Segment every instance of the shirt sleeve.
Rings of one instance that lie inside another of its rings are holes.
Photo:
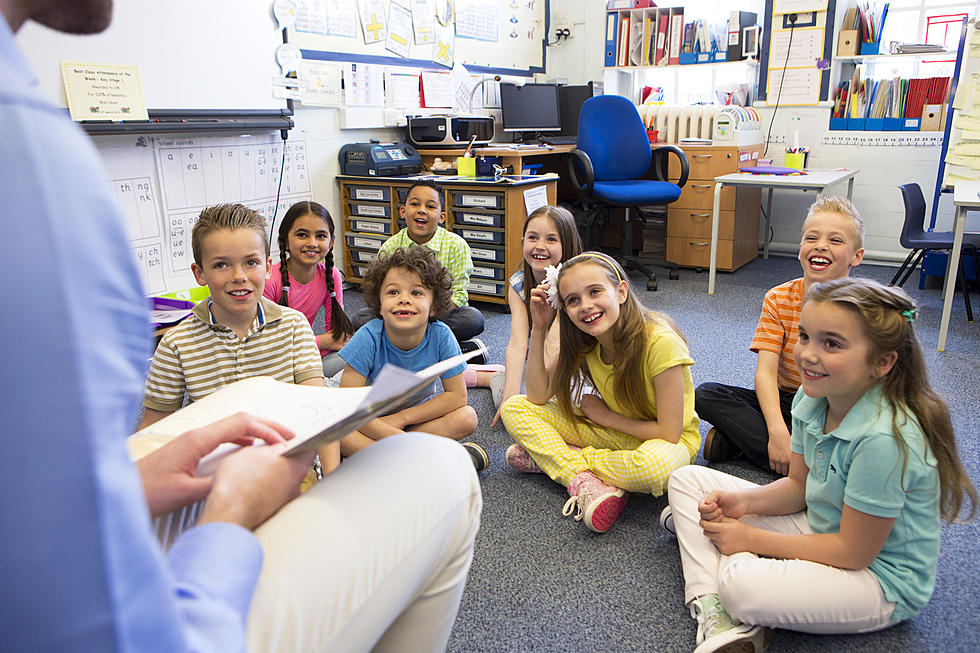
[[[774,291],[770,290],[765,297],[760,318],[750,346],[750,350],[757,353],[761,351],[769,351],[777,354],[781,353],[785,337],[785,330],[780,319]]]
[[[680,336],[670,328],[663,328],[652,332],[650,337],[654,339],[647,350],[647,370],[652,383],[653,377],[673,367],[680,365],[689,366],[695,363],[690,356],[687,348]]]
[[[371,321],[356,331],[352,337],[339,352],[340,357],[358,373],[370,382],[373,370],[376,350],[379,344],[370,328]]]
[[[291,320],[293,337],[293,366],[294,382],[298,384],[306,380],[317,378],[323,378],[323,368],[312,329],[302,314],[295,312],[291,312],[282,318]]]
[[[854,443],[844,491],[844,503],[854,509],[873,516],[885,518],[896,518],[900,514],[905,502],[905,492],[902,481],[903,473],[903,461],[896,441],[892,435],[876,435],[862,438]],[[910,451],[905,455],[913,455]]]
[[[153,356],[147,377],[143,403],[146,408],[163,412],[172,412],[178,410],[183,405],[186,383],[181,361],[170,340],[165,335],[161,340]]]
[[[453,278],[452,294],[451,301],[458,307],[468,306],[468,292],[469,280],[473,270],[473,265],[470,247],[466,241],[456,234],[449,234],[451,241],[448,246],[446,254],[447,268]]]
[[[252,596],[261,570],[263,555],[259,542],[250,531],[234,524],[215,522],[197,526],[183,533],[168,553],[168,562],[174,578],[174,593],[178,615],[184,626],[183,631],[190,651],[246,651],[244,631]]]

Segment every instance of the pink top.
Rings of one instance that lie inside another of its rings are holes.
[[[331,328],[331,300],[326,281],[326,263],[320,262],[317,266],[317,270],[312,281],[306,284],[302,284],[297,281],[289,273],[289,307],[302,312],[312,326],[314,320],[321,306],[325,308],[325,329],[328,333]],[[272,266],[270,276],[265,285],[263,296],[278,304],[282,287],[281,262],[277,262]],[[334,289],[337,301],[343,309],[342,278],[339,269],[334,265],[333,270]],[[329,349],[320,349],[321,358],[333,351]]]

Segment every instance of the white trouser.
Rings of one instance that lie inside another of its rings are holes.
[[[675,471],[668,482],[669,501],[679,544],[685,582],[685,604],[704,594],[717,593],[729,614],[746,623],[817,633],[851,633],[870,632],[890,626],[895,604],[886,600],[878,582],[869,570],[845,570],[809,561],[762,558],[750,553],[723,555],[703,533],[699,523],[698,503],[713,490],[735,491],[756,486],[752,483],[704,466],[688,465]],[[768,516],[746,515],[742,519],[745,523],[776,532],[791,534],[811,534],[805,511],[790,515]]]
[[[266,555],[246,626],[250,652],[444,651],[453,625],[473,555],[473,545],[482,506],[480,487],[470,456],[457,442],[442,437],[414,433],[385,438],[346,460],[341,466],[255,531]]]

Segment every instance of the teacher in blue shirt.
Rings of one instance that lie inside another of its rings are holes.
[[[150,341],[144,296],[120,214],[107,190],[100,158],[81,130],[38,92],[36,80],[12,36],[28,19],[70,33],[98,33],[110,23],[112,0],[0,0],[0,194],[5,262],[11,277],[0,322],[0,417],[4,442],[0,465],[5,494],[0,513],[0,556],[5,575],[0,588],[0,647],[6,652],[180,651],[441,650],[449,637],[470,562],[481,505],[478,482],[466,451],[453,441],[417,433],[391,438],[354,457],[298,499],[299,482],[310,462],[279,457],[282,441],[293,435],[281,427],[242,414],[181,436],[133,466],[123,444],[137,413]],[[207,497],[199,524],[185,532],[165,556],[151,533],[150,517]],[[244,449],[226,459],[211,478],[194,478],[197,461],[221,442],[263,439],[272,446]]]

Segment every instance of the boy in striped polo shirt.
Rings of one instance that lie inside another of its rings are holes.
[[[838,197],[825,197],[817,200],[810,208],[804,222],[798,258],[803,268],[803,277],[776,286],[766,293],[760,318],[750,349],[758,354],[754,390],[711,382],[702,384],[695,390],[695,408],[700,418],[713,425],[704,440],[703,456],[707,462],[717,462],[743,455],[756,465],[783,475],[789,474],[791,410],[792,401],[801,382],[799,371],[793,359],[793,351],[798,339],[798,327],[803,297],[810,285],[846,276],[863,258],[864,225],[852,201]]]
[[[284,382],[323,386],[322,365],[310,324],[300,312],[274,303],[263,297],[263,289],[271,267],[270,251],[265,221],[259,213],[240,204],[224,204],[204,209],[192,230],[193,272],[198,283],[209,287],[211,297],[197,304],[188,318],[164,334],[154,354],[146,382],[142,429],[182,407],[185,394],[195,402],[225,385],[244,378],[265,375]],[[319,455],[325,472],[339,464],[339,446],[335,442],[322,448]]]

